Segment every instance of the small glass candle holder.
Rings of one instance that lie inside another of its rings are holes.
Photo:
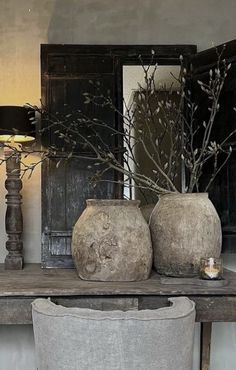
[[[209,258],[202,258],[200,262],[200,277],[201,279],[210,280],[219,280],[223,279],[223,263],[222,258],[215,258],[211,257]]]

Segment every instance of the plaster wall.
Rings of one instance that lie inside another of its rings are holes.
[[[235,0],[119,0],[0,0],[0,105],[21,105],[27,102],[34,104],[40,104],[40,43],[112,44],[178,44],[186,43],[197,44],[199,51],[235,38],[236,32],[235,20],[236,10]],[[17,327],[6,327],[0,326],[0,370],[36,370],[34,359],[32,328],[27,326]],[[25,261],[30,262],[40,262],[40,221],[41,217],[40,202],[40,167],[29,180],[25,177],[23,191],[24,233]],[[236,324],[217,323],[213,327],[212,360],[211,370],[227,370],[235,368]],[[4,188],[5,172],[3,164],[0,168],[0,262],[3,262],[5,255],[5,232],[4,225],[5,211]],[[197,325],[194,361],[194,370],[198,370],[199,352],[198,340],[199,334]],[[230,264],[232,268],[236,269],[236,258],[232,256],[226,256],[226,264]]]

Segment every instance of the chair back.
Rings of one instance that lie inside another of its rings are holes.
[[[82,308],[68,308],[57,305],[46,299],[36,299],[32,304],[33,323],[38,370],[192,370],[192,356],[195,315],[195,303],[185,297],[169,298],[171,306],[153,310],[115,311],[101,311]]]

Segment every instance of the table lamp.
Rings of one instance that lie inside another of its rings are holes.
[[[6,198],[7,209],[6,210],[5,225],[8,238],[6,245],[8,253],[5,259],[5,269],[12,270],[19,270],[23,268],[24,261],[23,256],[23,244],[22,240],[23,224],[23,219],[21,207],[21,196],[20,192],[22,188],[21,173],[21,153],[24,143],[28,143],[34,140],[34,134],[35,130],[31,120],[34,118],[34,111],[24,107],[16,106],[0,106],[0,142],[3,143],[6,166],[6,176],[5,187],[7,191]],[[17,150],[17,145],[21,149]]]

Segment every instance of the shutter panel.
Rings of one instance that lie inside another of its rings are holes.
[[[223,233],[223,252],[236,252],[236,135],[233,135],[228,142],[228,145],[231,145],[233,150],[230,159],[218,175],[209,190],[209,196],[216,208],[221,220]],[[236,116],[233,109],[236,105],[236,40],[225,44],[225,49],[223,55],[227,62],[232,64],[225,82],[220,99],[220,109],[216,116],[214,127],[212,134],[212,139],[219,143],[231,132],[236,128]],[[209,77],[209,73],[210,69],[214,69],[216,65],[217,56],[215,48],[210,49],[199,53],[191,57],[192,79],[192,97],[194,102],[197,102],[200,108],[198,114],[198,118],[201,122],[208,116],[208,104],[206,96],[201,90],[199,85],[197,84],[197,80],[203,81],[207,81]],[[210,163],[204,167],[203,175],[202,188],[209,178],[213,164]],[[223,45],[216,48],[220,51]]]
[[[112,183],[100,183],[94,188],[89,182],[89,177],[94,173],[88,167],[91,161],[72,158],[67,160],[61,156],[44,161],[42,165],[42,267],[56,267],[69,268],[73,267],[71,255],[71,242],[72,228],[84,209],[86,198],[116,198],[115,187]],[[91,105],[84,105],[84,92],[94,93],[94,86],[91,81],[95,83],[99,81],[101,91],[106,97],[108,89],[115,104],[115,95],[114,91],[115,81],[115,73],[114,58],[110,55],[98,55],[88,51],[86,53],[77,46],[70,50],[65,46],[52,46],[52,52],[49,45],[42,45],[41,53],[42,67],[42,86],[43,104],[50,113],[62,112],[66,109],[79,109],[92,117],[100,118],[112,125],[115,126],[115,112],[106,108],[99,108]],[[59,147],[64,145],[52,130],[46,130],[42,139],[44,145],[55,145]],[[106,174],[106,179],[114,179],[114,173],[110,172]],[[112,139],[103,132],[102,137],[105,142]],[[56,169],[56,164],[60,159],[60,165]]]

